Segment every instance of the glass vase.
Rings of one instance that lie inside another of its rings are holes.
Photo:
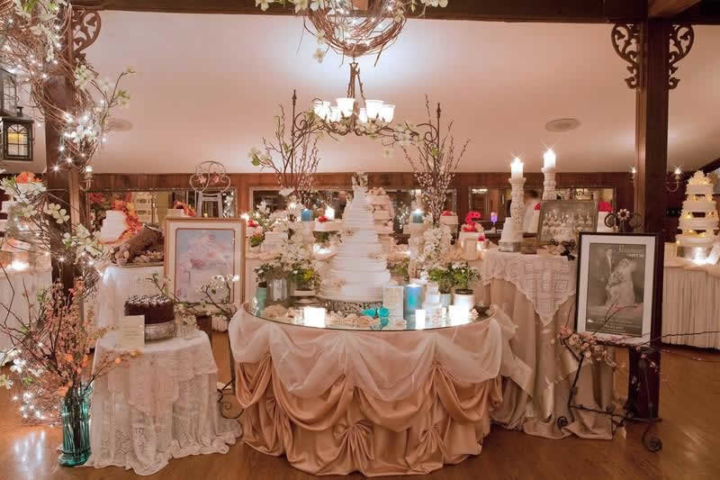
[[[77,389],[71,389],[62,401],[61,412],[63,435],[62,452],[58,459],[59,465],[70,467],[82,465],[87,461],[91,454],[90,439],[90,426],[89,417],[92,388],[88,385]]]
[[[268,281],[266,302],[266,306],[273,305],[278,305],[288,306],[289,302],[289,290],[288,281],[285,277]]]

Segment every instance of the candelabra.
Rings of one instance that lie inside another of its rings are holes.
[[[525,206],[524,205],[524,185],[527,180],[523,177],[512,176],[509,180],[512,189],[511,198],[511,218],[505,221],[499,245],[500,251],[507,252],[515,252],[520,251],[523,235],[523,218]]]
[[[555,178],[556,174],[556,171],[554,167],[546,167],[541,170],[544,175],[544,181],[543,185],[544,187],[542,200],[557,200],[556,187],[556,182]]]

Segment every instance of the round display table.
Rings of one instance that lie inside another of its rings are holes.
[[[223,419],[220,415],[217,400],[217,369],[207,335],[197,331],[191,338],[175,338],[159,342],[147,343],[138,356],[130,359],[94,382],[91,409],[91,457],[86,465],[97,467],[117,466],[132,470],[139,475],[152,475],[165,467],[170,459],[201,454],[228,453],[228,444],[234,444],[241,431],[238,421]],[[95,360],[110,352],[119,349],[114,331],[97,342]]]
[[[429,325],[422,330],[411,327],[394,330],[348,329],[326,323],[321,309],[298,319],[268,319],[253,315],[245,304],[228,326],[237,375],[237,398],[245,411],[242,418],[245,443],[265,454],[287,456],[289,463],[298,469],[317,475],[345,475],[357,470],[367,476],[424,474],[480,453],[484,437],[491,431],[489,411],[501,402],[501,371],[511,364],[507,338],[509,319],[503,314],[480,319]]]

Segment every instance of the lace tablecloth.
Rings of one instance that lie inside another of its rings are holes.
[[[470,455],[480,454],[484,437],[490,432],[490,410],[500,404],[500,375],[516,378],[519,383],[530,370],[514,358],[507,342],[516,329],[502,311],[486,320],[452,328],[421,331],[345,331],[303,327],[263,320],[240,309],[230,324],[229,332],[237,373],[237,397],[245,412],[243,416],[244,441],[255,449],[270,455],[285,455],[292,466],[315,475],[345,475],[357,470],[368,476],[425,474],[449,464],[459,463]]]
[[[130,360],[95,382],[91,410],[91,458],[86,465],[96,467],[117,466],[132,470],[139,475],[152,475],[166,466],[169,459],[201,454],[226,453],[241,433],[240,425],[234,420],[226,420],[220,416],[217,400],[217,370],[207,336],[199,332],[192,339],[176,338],[146,345],[140,356]],[[98,342],[95,355],[96,360],[116,348],[116,334],[112,333]]]
[[[682,334],[720,331],[720,265],[706,266],[698,266],[681,259],[675,259],[671,262],[666,262],[664,270],[663,303],[663,323],[662,328],[663,342],[673,344],[688,345],[703,348],[713,348],[720,349],[720,333],[706,333],[699,335],[679,335]]]
[[[0,272],[0,322],[5,322],[7,317],[7,325],[11,327],[18,324],[18,318],[27,323],[29,316],[29,308],[28,299],[24,297],[26,291],[31,302],[35,304],[36,293],[41,289],[49,287],[52,283],[51,272],[47,271],[10,273],[6,276]],[[3,352],[11,348],[12,344],[10,338],[4,335],[0,335],[0,365],[5,363]]]
[[[570,261],[565,257],[545,254],[527,255],[516,253],[506,253],[495,250],[488,250],[481,265],[482,281],[485,286],[490,285],[493,280],[503,280],[513,284],[532,304],[544,325],[549,325],[560,306],[576,293],[577,274],[575,261]]]
[[[163,266],[145,267],[121,267],[112,265],[106,268],[103,274],[98,290],[97,303],[95,307],[96,317],[95,323],[99,327],[112,327],[117,325],[117,321],[124,315],[124,303],[132,295],[153,295],[159,293],[155,286],[147,282],[141,281],[156,273],[162,278],[164,271]]]

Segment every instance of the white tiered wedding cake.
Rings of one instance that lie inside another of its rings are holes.
[[[342,244],[331,261],[328,272],[323,281],[320,291],[320,297],[327,300],[346,302],[381,302],[383,297],[383,286],[392,279],[387,267],[387,260],[380,243],[372,214],[368,205],[365,185],[354,185],[354,198],[346,209],[343,218]]]
[[[687,256],[696,256],[696,252],[690,252],[696,248],[704,248],[709,250],[718,238],[719,221],[717,207],[712,195],[714,187],[709,178],[705,176],[703,172],[698,171],[689,179],[686,191],[687,198],[683,203],[683,208],[679,223],[682,234],[676,236],[679,245],[685,247]]]
[[[100,232],[99,240],[104,243],[111,243],[117,241],[122,236],[126,229],[126,215],[124,212],[115,210],[110,210],[106,212],[106,216],[103,220],[102,226]]]

